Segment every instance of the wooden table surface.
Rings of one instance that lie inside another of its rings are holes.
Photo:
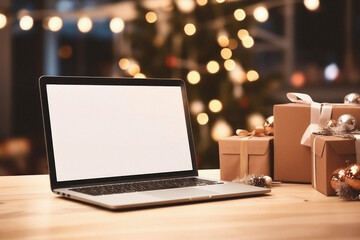
[[[34,175],[30,176],[0,176],[0,239],[169,239],[314,239],[360,239],[360,201],[345,201],[335,197],[327,197],[316,191],[308,184],[277,184],[272,187],[272,193],[263,196],[211,202],[153,208],[128,211],[113,212],[58,197],[50,191],[48,175]],[[218,178],[219,170],[202,170],[199,175]]]

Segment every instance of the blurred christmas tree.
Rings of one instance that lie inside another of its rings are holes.
[[[143,1],[137,3],[138,18],[129,23],[119,39],[119,55],[120,75],[128,75],[138,77],[172,77],[186,80],[195,141],[199,166],[201,168],[212,168],[219,167],[217,140],[222,137],[233,135],[238,127],[250,130],[264,121],[265,101],[263,92],[266,91],[267,86],[266,80],[260,77],[255,68],[252,48],[254,41],[247,30],[254,21],[245,14],[243,1],[224,3],[205,1],[181,0],[183,1],[151,1],[145,6]]]

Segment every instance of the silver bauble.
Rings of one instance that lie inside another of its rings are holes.
[[[349,132],[355,130],[356,126],[356,121],[355,117],[350,114],[344,114],[339,117],[337,122],[337,126],[341,127],[344,131]]]
[[[356,93],[349,93],[351,94],[347,94],[344,98],[344,103],[349,104],[360,104],[360,94]]]

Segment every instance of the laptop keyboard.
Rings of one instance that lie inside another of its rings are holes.
[[[71,190],[82,193],[95,196],[102,195],[121,193],[137,192],[144,191],[158,190],[165,189],[178,188],[198,186],[213,185],[218,184],[222,184],[222,182],[208,180],[196,178],[182,178],[180,179],[174,179],[156,180],[136,182],[101,185],[83,187],[73,188],[69,190]]]

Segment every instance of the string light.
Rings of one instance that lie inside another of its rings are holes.
[[[249,36],[249,32],[245,29],[240,29],[237,34],[239,39],[242,40],[244,39],[242,38]]]
[[[116,18],[112,18],[109,24],[109,26],[112,32],[115,33],[119,33],[123,31],[125,25],[123,20],[121,18],[115,17]]]
[[[197,4],[200,6],[205,6],[208,2],[208,0],[196,0]]]
[[[63,22],[61,18],[57,16],[52,16],[54,17],[50,17],[48,21],[48,27],[50,31],[55,32],[59,31],[62,27],[63,26]]]
[[[223,59],[227,59],[231,58],[232,54],[232,51],[228,48],[223,48],[220,53]]]
[[[134,75],[134,78],[146,78],[145,74],[141,73],[138,73]]]
[[[135,62],[130,62],[130,64],[127,70],[127,72],[128,72],[130,76],[134,76],[139,73],[140,73],[141,69],[140,71],[140,66]]]
[[[242,39],[242,43],[245,48],[250,48],[254,45],[254,41],[252,37],[250,36],[246,36]]]
[[[211,132],[211,136],[213,140],[218,141],[222,138],[230,136],[233,132],[233,130],[231,127],[225,120],[221,119],[219,120],[217,120],[214,125]]]
[[[187,79],[190,84],[194,84],[194,85],[199,83],[201,79],[199,72],[198,72],[194,70],[190,71],[187,75]]]
[[[210,101],[208,106],[209,106],[210,111],[215,112],[213,113],[217,113],[221,111],[223,106],[222,105],[221,101],[217,99],[214,99]]]
[[[325,79],[329,81],[333,81],[338,77],[339,73],[339,69],[337,65],[338,64],[333,63],[329,64],[329,65],[325,67],[324,73]]]
[[[151,12],[147,12],[145,16],[146,21],[149,23],[155,23],[157,20],[157,14],[155,12],[149,11]]]
[[[123,70],[127,70],[129,68],[130,64],[130,60],[126,58],[123,58],[119,60],[119,67]]]
[[[236,49],[238,46],[238,41],[236,39],[232,38],[230,38],[229,41],[228,48],[232,50]]]
[[[32,17],[28,15],[26,15],[22,17],[21,18],[19,22],[20,28],[25,31],[30,30],[33,26],[33,24],[34,22]]]
[[[255,70],[251,70],[247,72],[247,79],[251,82],[255,81],[259,79],[259,75]]]
[[[217,39],[218,44],[222,47],[227,47],[229,43],[229,38],[224,34],[220,34]]]
[[[192,0],[177,0],[176,3],[177,7],[178,5],[179,10],[185,13],[189,13],[193,11],[195,8],[195,2]]]
[[[93,25],[92,20],[88,17],[82,17],[78,20],[77,24],[78,28],[81,31],[79,32],[85,33],[89,32],[91,30]]]
[[[184,31],[186,35],[191,36],[195,34],[196,32],[196,28],[194,24],[190,23],[186,24],[184,27]]]
[[[201,125],[206,125],[208,123],[209,119],[208,115],[207,114],[202,112],[203,113],[199,113],[197,116],[197,122]]]
[[[267,21],[267,20],[269,16],[268,10],[264,7],[262,6],[260,6],[256,8],[255,9],[253,13],[255,19],[259,22],[263,22]]]
[[[237,62],[236,63],[235,69],[229,72],[229,77],[232,82],[236,84],[241,84],[245,82],[246,80],[246,74],[244,70],[241,65]]]
[[[0,29],[4,28],[5,27],[7,23],[7,19],[6,15],[5,15],[1,13],[0,14]]]
[[[201,102],[203,101],[197,100],[193,100],[195,101],[191,102],[190,106],[190,110],[193,115],[197,115],[205,110],[203,109],[205,108],[203,103]]]
[[[236,9],[234,12],[234,18],[238,21],[243,21],[245,19],[246,15],[245,11],[242,9]]]
[[[220,68],[219,64],[216,61],[212,60],[213,61],[209,61],[206,67],[207,67],[208,72],[212,74],[214,74],[218,72]]]
[[[236,65],[235,61],[232,59],[228,59],[224,62],[224,66],[227,71],[231,71],[235,69]]]
[[[313,11],[317,10],[319,8],[320,2],[319,0],[304,0],[303,2],[305,6],[308,10]]]

